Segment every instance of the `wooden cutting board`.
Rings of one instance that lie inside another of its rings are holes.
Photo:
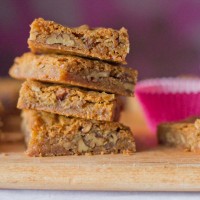
[[[68,156],[49,158],[35,158],[27,157],[23,152],[25,149],[23,142],[6,143],[0,144],[0,188],[19,189],[34,189],[69,190],[106,190],[129,191],[200,191],[200,158],[199,154],[192,153],[177,149],[157,146],[156,138],[154,134],[149,133],[146,127],[138,105],[134,103],[130,110],[122,113],[122,121],[133,129],[135,135],[138,148],[138,152],[134,155],[129,156],[119,155],[87,156]],[[17,134],[22,134],[17,132],[12,134],[8,137],[16,137]]]

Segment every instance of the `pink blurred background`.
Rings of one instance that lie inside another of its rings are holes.
[[[154,77],[169,76],[175,76],[185,74],[191,74],[200,75],[200,0],[94,0],[30,0],[0,0],[0,76],[6,76],[9,68],[13,62],[14,57],[21,55],[24,52],[28,51],[27,44],[27,40],[29,33],[29,25],[34,18],[41,17],[69,26],[78,26],[82,24],[88,24],[93,27],[100,26],[110,27],[118,29],[123,26],[127,28],[129,32],[131,45],[131,51],[127,58],[129,66],[139,70],[139,79]]]

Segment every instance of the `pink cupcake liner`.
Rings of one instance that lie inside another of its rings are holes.
[[[152,132],[156,132],[157,125],[163,122],[168,122],[181,120],[193,116],[200,116],[200,79],[194,78],[160,78],[158,79],[150,79],[138,82],[135,92],[136,96],[141,104],[144,111],[147,122],[149,127]]]

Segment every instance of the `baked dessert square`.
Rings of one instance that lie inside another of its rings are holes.
[[[107,61],[126,64],[125,60],[126,56],[129,52],[129,40],[127,31],[124,27],[119,30],[115,30],[110,28],[97,28],[93,29],[85,25],[75,28],[70,28],[56,23],[52,21],[47,21],[41,18],[38,18],[33,21],[31,25],[30,35],[28,41],[29,47],[33,53],[51,53],[68,54],[86,57]]]
[[[30,53],[26,53],[20,57],[16,58],[14,64],[9,72],[12,77],[18,79],[30,79],[43,81],[48,82],[67,84],[91,89],[96,90],[117,94],[124,96],[133,96],[134,87],[137,81],[137,71],[127,67],[119,66],[110,64],[100,61],[95,60],[91,60],[73,56],[66,56],[53,54],[49,54],[37,55]]]
[[[41,111],[44,111],[66,116],[73,117],[98,120],[111,121],[115,120],[118,115],[119,117],[117,106],[117,99],[116,95],[112,94],[108,94],[104,92],[100,92],[81,89],[76,87],[69,87],[65,85],[59,85],[43,83],[35,81],[27,81],[23,83],[20,91],[20,95],[17,106],[20,109],[33,109]]]
[[[23,121],[22,125],[25,135],[27,146],[27,151],[26,151],[29,156],[53,156],[76,155],[82,155],[89,154],[93,155],[102,154],[109,154],[111,153],[116,154],[120,153],[129,154],[136,152],[134,138],[132,133],[129,128],[117,122],[105,122],[92,120],[88,120],[75,118],[71,118],[59,115],[43,112],[39,112],[32,110],[24,110],[22,114]]]
[[[186,120],[178,122],[166,123],[160,124],[158,127],[158,139],[161,144],[165,144],[169,146],[171,146],[183,148],[189,151],[199,151],[200,149],[200,119],[198,118],[191,118]]]

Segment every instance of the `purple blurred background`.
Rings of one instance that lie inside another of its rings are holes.
[[[35,18],[42,17],[69,26],[78,26],[82,24],[88,24],[93,27],[100,26],[110,27],[118,29],[123,26],[127,28],[130,36],[131,50],[127,58],[129,66],[133,67],[139,70],[139,79],[152,77],[171,76],[175,76],[185,74],[191,74],[200,75],[200,0],[108,0],[31,0],[0,0],[0,76],[6,76],[9,68],[13,62],[14,58],[21,55],[24,52],[28,51],[27,44],[27,40],[29,33],[29,25]]]

